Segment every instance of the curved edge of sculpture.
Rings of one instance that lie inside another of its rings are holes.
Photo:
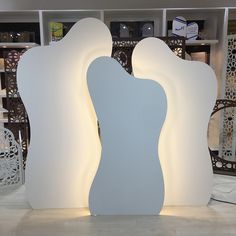
[[[165,190],[165,205],[205,205],[209,202],[212,191],[213,179],[213,174],[211,160],[208,148],[207,137],[207,130],[211,112],[214,106],[217,94],[217,84],[216,77],[212,69],[204,63],[200,62],[186,61],[177,57],[168,47],[164,42],[156,38],[148,38],[139,42],[134,49],[132,56],[132,63],[134,76],[145,79],[151,79],[160,83],[163,87],[166,93],[168,106],[166,119],[162,131],[159,142],[159,155],[164,176]]]
[[[100,57],[93,61],[89,67],[87,77],[89,90],[99,122],[101,131],[102,155],[98,170],[92,185],[89,196],[89,207],[92,215],[158,215],[163,205],[164,195],[164,188],[163,177],[158,156],[157,146],[160,133],[165,119],[167,107],[166,102],[166,96],[163,89],[157,82],[150,80],[140,80],[128,74],[116,60],[108,57]]]
[[[17,72],[17,79],[19,91],[27,111],[30,122],[31,130],[31,140],[27,159],[26,170],[26,192],[28,200],[33,208],[67,208],[88,207],[88,195],[91,184],[97,169],[100,158],[101,147],[97,129],[97,121],[96,117],[87,88],[86,77],[87,69],[91,61],[100,56],[110,56],[112,49],[112,40],[108,27],[102,22],[93,18],[85,18],[76,23],[62,40],[52,45],[33,48],[27,51],[20,60]]]

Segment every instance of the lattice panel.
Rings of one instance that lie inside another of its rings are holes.
[[[25,168],[27,154],[28,150],[28,146],[29,134],[28,125],[25,123],[6,123],[5,126],[8,129],[12,132],[18,144],[21,144],[22,151],[23,157],[23,165]],[[19,130],[21,134],[21,141],[19,135],[19,134]]]
[[[16,50],[13,50],[5,52],[4,59],[5,57],[5,71],[8,72],[13,72],[15,73],[16,71],[19,59],[20,59],[21,53]]]
[[[16,77],[16,73],[5,73],[6,88],[7,96],[10,97],[19,97],[19,93],[18,91]]]
[[[142,38],[138,39],[133,39],[135,40],[129,39],[113,39],[113,44],[112,57],[118,61],[127,72],[131,74],[132,72],[132,66],[131,62],[132,54],[133,50],[136,45]],[[184,38],[170,37],[160,37],[170,48],[175,54],[181,58],[185,58],[185,40]]]
[[[160,37],[160,39],[162,39],[176,55],[183,59],[185,59],[185,50],[186,52],[185,45],[185,38],[181,37]]]
[[[212,161],[213,169],[215,173],[222,173],[227,174],[236,175],[236,162],[229,160],[226,159],[221,156],[223,154],[217,154],[209,148],[209,149],[211,156]],[[231,113],[231,109],[234,109],[236,106],[236,101],[231,100],[227,99],[220,99],[218,100],[217,100],[212,113],[211,116],[212,116],[216,113],[222,110],[224,110],[224,113],[228,113],[225,111],[229,111],[230,115],[224,114],[224,119],[226,119],[228,116],[228,120],[223,120],[225,121],[223,122],[229,125],[227,126],[234,126],[230,123],[234,118],[229,116],[233,113]],[[230,132],[229,137],[223,137],[226,138],[227,140],[230,139],[231,139],[232,135],[231,136],[232,129],[228,130],[229,134]],[[233,154],[230,151],[229,156]],[[229,150],[226,148],[225,148],[225,150]],[[225,133],[227,133],[226,130]],[[225,146],[226,147],[226,143]]]
[[[19,130],[21,134],[21,144],[23,149],[24,167],[26,158],[29,139],[29,125],[26,111],[22,101],[19,94],[17,86],[16,72],[19,60],[21,56],[27,49],[23,49],[11,50],[7,49],[3,52],[5,63],[5,73],[6,89],[7,99],[8,119],[8,123],[5,123],[4,126],[10,129],[13,133],[18,143],[20,143],[19,136]]]
[[[9,97],[7,101],[8,113],[8,122],[10,123],[14,123],[18,122],[25,123],[27,122],[27,116],[25,108],[22,101],[20,97],[17,98],[13,98]]]
[[[223,112],[223,116],[222,123],[223,121],[222,129],[220,137],[220,156],[224,159],[232,161],[236,161],[235,154],[235,144],[236,146],[235,139],[235,113],[236,111],[234,107],[230,107],[232,108],[225,109]],[[236,37],[234,36],[228,36],[228,48],[227,65],[225,83],[225,99],[231,100],[234,101],[236,100]]]
[[[231,160],[231,161],[235,160],[235,152],[233,151],[234,139],[234,130],[235,108],[231,107],[232,108],[224,109],[223,116],[223,132],[222,132],[220,141],[221,145],[221,150],[220,152],[222,157],[227,160]]]
[[[113,43],[112,57],[118,61],[127,72],[131,74],[132,72],[132,66],[131,62],[132,54],[134,48],[139,41],[140,40],[134,40],[126,39],[128,40],[121,39],[123,40],[114,40]]]
[[[12,186],[17,186],[22,184],[23,182],[23,175],[22,160],[22,156],[21,149],[17,142],[15,141],[14,136],[11,131],[5,128],[0,128],[0,188],[4,188]]]

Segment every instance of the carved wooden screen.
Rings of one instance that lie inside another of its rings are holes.
[[[223,99],[217,100],[213,111],[212,116],[217,112],[221,112],[220,116],[219,139],[219,148],[215,150],[210,150],[211,157],[212,159],[213,169],[215,173],[232,175],[236,175],[236,137],[235,133],[236,129],[236,76],[236,35],[227,35],[228,44],[226,70],[225,77],[223,81],[224,89]]]
[[[8,111],[8,123],[3,124],[5,127],[12,131],[17,142],[21,143],[23,155],[23,159],[24,165],[26,160],[28,144],[29,140],[29,126],[27,114],[25,108],[18,92],[16,77],[16,73],[18,62],[21,56],[27,49],[6,49],[3,53],[5,65],[5,75],[6,97],[6,108]]]
[[[139,41],[143,39],[144,38],[134,39],[127,39],[121,38],[123,39],[113,39],[113,44],[112,57],[118,61],[128,73],[132,74],[132,70],[131,59],[133,50],[136,45]],[[185,57],[185,38],[181,37],[159,37],[159,39],[163,40],[177,56],[184,59]]]
[[[224,145],[226,148],[225,142],[228,140],[224,140],[225,139],[230,139],[231,141],[231,142],[227,141],[231,144],[232,145],[232,139],[233,128],[230,128],[226,129],[226,126],[232,126],[232,121],[234,124],[234,113],[232,113],[232,110],[234,110],[236,106],[236,101],[231,100],[227,99],[221,99],[217,100],[212,113],[211,116],[213,118],[214,114],[220,111],[223,111],[223,129],[224,129],[223,133],[227,133],[228,132],[228,135],[226,134],[227,137],[223,137],[223,141],[221,145]],[[217,151],[209,149],[211,156],[214,174],[215,173],[221,174],[236,175],[236,162],[225,158],[225,153],[227,150],[227,148],[224,149],[225,152],[220,152],[220,150]],[[230,145],[228,145],[228,150],[231,154],[231,150]],[[231,157],[233,155],[232,154],[229,156]],[[228,111],[225,110],[228,109]]]

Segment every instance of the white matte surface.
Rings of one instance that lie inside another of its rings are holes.
[[[222,201],[230,202],[236,204],[236,177],[234,176],[230,176],[214,174],[214,183],[212,195],[212,198],[215,199]]]
[[[164,193],[163,178],[157,151],[157,147],[159,136],[165,117],[167,108],[166,97],[164,91],[160,85],[154,81],[137,79],[127,73],[116,60],[108,57],[102,57],[95,60],[90,66],[88,70],[88,87],[96,112],[100,125],[101,130],[102,150],[102,158],[89,195],[89,206],[90,210],[93,215],[153,215],[159,213],[163,205]]]
[[[51,46],[40,47],[34,48],[25,53],[19,63],[17,74],[19,91],[27,110],[30,121],[31,131],[31,139],[26,169],[26,185],[27,197],[30,203],[33,208],[61,208],[84,207],[88,206],[88,193],[100,159],[100,143],[97,132],[97,124],[96,118],[87,89],[86,76],[87,69],[91,61],[100,56],[110,56],[112,47],[112,42],[110,33],[108,29],[101,21],[90,18],[82,20],[75,24],[66,36],[59,42]]]
[[[208,149],[207,136],[207,131],[209,119],[215,102],[217,90],[217,83],[215,75],[212,69],[207,65],[203,63],[186,61],[179,58],[173,53],[163,41],[155,38],[149,38],[141,41],[134,49],[132,60],[132,64],[135,77],[155,80],[162,85],[166,93],[168,106],[167,115],[160,138],[159,147],[159,155],[164,176],[165,190],[165,205],[204,205],[208,203],[212,191],[213,177],[211,161]]]

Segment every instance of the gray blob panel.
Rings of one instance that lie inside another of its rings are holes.
[[[158,156],[157,145],[162,126],[166,115],[167,105],[166,97],[164,91],[160,85],[154,81],[137,79],[130,75],[122,68],[118,62],[111,58],[107,57],[100,57],[93,61],[88,70],[87,77],[89,90],[101,128],[102,154],[100,164],[90,191],[89,204],[91,214],[96,215],[149,215],[158,214],[163,206],[164,190],[163,178]]]

